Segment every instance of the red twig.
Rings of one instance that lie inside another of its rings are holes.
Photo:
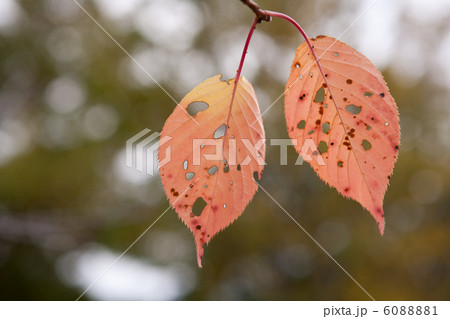
[[[327,80],[325,76],[325,74],[321,66],[314,49],[306,33],[303,29],[294,19],[287,15],[282,13],[270,11],[266,11],[266,13],[273,17],[278,17],[286,20],[295,26],[302,35],[310,49],[316,62],[325,82],[327,82]]]
[[[236,92],[240,77],[243,66],[249,45],[251,39],[256,26],[259,22],[259,18],[255,17],[252,24],[247,37],[243,50],[241,57],[241,59],[237,70],[233,89],[232,95],[230,103],[229,111],[226,123],[226,127],[225,131],[223,147],[224,149],[226,135],[229,127],[229,123]]]
[[[337,106],[336,102],[332,93],[331,94],[331,89],[321,65],[313,47],[306,33],[301,27],[294,19],[287,15],[282,13],[270,11],[266,11],[266,13],[274,17],[278,17],[286,20],[295,26],[302,35],[306,42],[309,47],[309,48],[312,53],[316,63],[323,78],[327,86],[330,93],[330,96],[336,106]]]
[[[251,0],[241,0],[241,2],[248,6],[255,14],[257,19],[257,23],[259,23],[263,21],[269,22],[271,21],[271,17],[267,12],[266,10],[262,10],[259,5],[255,2]]]

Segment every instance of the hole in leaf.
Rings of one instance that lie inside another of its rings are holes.
[[[330,124],[327,122],[326,122],[322,124],[322,129],[324,134],[327,134],[329,132],[330,128]]]
[[[314,102],[319,103],[325,102],[324,101],[325,95],[325,91],[323,87],[321,87],[316,93],[314,100]]]
[[[240,171],[241,171],[241,166],[239,163],[237,166],[237,170]]]
[[[214,139],[217,139],[224,136],[225,134],[226,129],[226,125],[224,124],[223,124],[214,132],[214,136],[213,134]]]
[[[187,174],[186,172],[185,178],[186,176],[186,180],[190,180],[196,175],[192,172],[188,172]]]
[[[370,130],[371,128],[371,126],[367,125],[366,128],[366,130]]]
[[[296,63],[295,66],[298,70],[300,67],[300,63]]]
[[[364,92],[364,96],[369,97],[373,96],[373,93],[369,91],[365,91],[367,92]]]
[[[200,198],[197,198],[193,205],[192,209],[192,213],[196,216],[200,216],[203,210],[207,204],[202,197],[198,197]]]
[[[225,208],[228,206],[225,204],[222,206]]]
[[[337,166],[342,168],[343,166],[343,161],[338,161],[337,165],[339,165]]]
[[[225,164],[223,169],[225,173],[228,173],[229,171],[229,167],[226,163],[226,166]]]
[[[216,173],[218,169],[219,168],[215,165],[211,167],[208,169],[209,176],[210,175],[212,175]]]
[[[305,120],[301,120],[297,125],[297,128],[300,129],[304,129],[306,124]]]
[[[197,115],[198,112],[206,110],[209,106],[207,103],[199,101],[197,101],[189,104],[187,108],[187,111],[190,116],[194,116]]]
[[[348,105],[345,108],[348,112],[355,115],[360,113],[361,111],[361,107],[356,106],[352,104]]]
[[[184,171],[185,170],[187,170],[188,166],[188,162],[186,159],[183,164]]]
[[[308,132],[308,136],[309,135],[313,134],[315,130],[313,128],[312,130]]]
[[[318,147],[318,151],[319,149],[320,154],[326,153],[328,150],[328,146],[326,142],[324,141],[320,141]]]
[[[338,57],[339,55],[339,53],[337,52],[332,53],[334,54],[334,56]]]
[[[372,147],[371,143],[368,141],[364,139],[363,138],[362,145],[363,149],[366,151],[371,149]]]
[[[256,171],[254,171],[253,174],[253,179],[255,180],[259,180],[259,173]]]

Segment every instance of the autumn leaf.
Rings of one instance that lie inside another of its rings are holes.
[[[204,244],[208,244],[212,237],[239,217],[255,193],[258,187],[253,178],[260,178],[264,166],[265,150],[265,136],[256,95],[250,83],[242,76],[238,82],[235,98],[230,113],[230,106],[235,80],[222,81],[220,74],[204,81],[186,95],[167,120],[161,133],[161,138],[169,141],[159,146],[160,165],[163,159],[170,155],[170,160],[160,167],[160,174],[166,195],[181,219],[192,232],[196,243],[198,264],[200,268]]]
[[[293,62],[289,79],[286,86],[285,111],[286,122],[290,138],[296,142],[296,148],[299,153],[305,139],[313,139],[326,165],[319,165],[313,156],[307,160],[319,176],[323,180],[342,194],[357,201],[370,212],[377,222],[382,235],[384,230],[383,198],[398,155],[400,133],[398,111],[395,103],[381,74],[368,58],[344,43],[328,36],[319,36],[311,41],[323,71],[324,79],[310,49],[305,42],[298,48]]]

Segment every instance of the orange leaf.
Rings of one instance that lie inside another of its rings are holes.
[[[193,233],[196,244],[198,264],[201,268],[201,258],[203,254],[203,245],[208,243],[214,235],[238,218],[254,195],[258,187],[253,178],[255,172],[259,179],[264,168],[265,148],[265,136],[255,93],[252,86],[245,78],[241,77],[237,86],[235,98],[230,112],[230,104],[235,80],[221,81],[221,76],[217,75],[204,81],[186,95],[167,120],[161,133],[161,140],[170,139],[159,147],[160,173],[166,195],[181,219]],[[170,152],[170,160],[162,166],[162,161]]]
[[[327,36],[319,36],[315,39],[311,39],[313,47],[325,75],[325,81],[307,44],[303,43],[297,50],[292,66],[290,76],[286,86],[285,109],[286,122],[289,134],[299,153],[306,139],[312,139],[316,144],[325,164],[321,165],[312,157],[308,161],[320,178],[336,189],[342,194],[357,201],[372,214],[379,226],[380,234],[384,233],[384,215],[382,205],[384,196],[398,153],[400,134],[398,111],[395,103],[381,74],[367,58],[346,44]]]

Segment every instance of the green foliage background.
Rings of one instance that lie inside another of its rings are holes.
[[[0,23],[0,288],[0,300],[73,300],[169,207],[158,176],[151,178],[125,167],[124,155],[125,141],[145,127],[158,132],[176,105],[174,101],[159,87],[71,0],[10,1],[14,8],[7,12],[10,23]],[[260,183],[376,300],[448,300],[450,296],[450,188],[449,71],[441,56],[449,55],[450,28],[447,22],[450,13],[443,10],[439,16],[420,19],[406,13],[418,3],[404,4],[403,10],[392,10],[390,1],[381,1],[366,13],[382,27],[388,13],[395,15],[395,31],[380,27],[380,37],[366,38],[365,16],[341,38],[377,62],[377,56],[363,45],[375,41],[393,44],[389,55],[381,64],[386,80],[399,107],[402,131],[400,154],[385,200],[386,230],[382,238],[378,233],[376,223],[357,203],[344,199],[318,179],[308,165],[295,166],[296,152],[289,148],[288,165],[279,166],[279,147],[268,146],[267,163]],[[169,210],[136,244],[83,299],[272,300],[367,300],[368,296],[261,190],[237,221],[215,238],[205,251],[202,269],[197,269],[193,239],[173,210]],[[177,100],[205,78],[221,73],[231,79],[234,75],[246,34],[254,15],[238,1],[85,1],[78,2]],[[263,111],[282,94],[295,50],[302,40],[293,27],[279,19],[258,26],[242,73],[253,82]],[[260,1],[261,7],[287,13],[299,21],[311,36],[323,33],[338,37],[371,2],[353,1],[267,1]],[[264,117],[267,138],[287,138],[281,97]],[[136,278],[141,268],[152,276]],[[414,62],[405,68],[403,59]]]

